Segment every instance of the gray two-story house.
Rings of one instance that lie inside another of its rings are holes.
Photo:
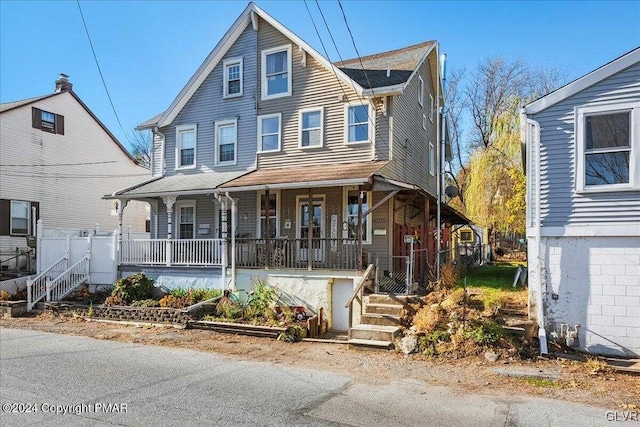
[[[219,276],[218,286],[248,289],[250,277],[260,275],[314,309],[325,307],[335,329],[346,329],[345,302],[362,278],[362,271],[372,263],[385,273],[390,285],[425,281],[436,256],[435,229],[440,173],[448,145],[441,131],[439,110],[443,103],[438,42],[432,41],[335,64],[251,2],[167,109],[138,127],[153,132],[152,176],[149,180],[109,195],[124,207],[128,200],[145,200],[153,206],[152,237],[151,241],[122,241],[121,264],[122,271],[146,270],[163,282],[186,276],[194,278],[188,284]],[[441,223],[461,222],[458,213],[441,204]],[[410,245],[414,244],[415,269],[407,274],[405,266]],[[395,280],[393,270],[412,277]]]

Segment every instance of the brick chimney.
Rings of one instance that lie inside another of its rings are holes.
[[[55,93],[70,91],[72,90],[72,83],[69,82],[69,76],[63,73],[60,73],[59,78],[59,80],[56,80],[55,85],[56,83]]]

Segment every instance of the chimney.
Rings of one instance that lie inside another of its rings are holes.
[[[59,80],[56,80],[55,85],[56,83],[55,93],[70,91],[72,90],[72,83],[69,82],[69,76],[63,73],[60,73],[59,78]]]

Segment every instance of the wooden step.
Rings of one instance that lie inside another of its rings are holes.
[[[401,326],[401,320],[400,316],[397,316],[385,314],[362,314],[360,322],[363,324],[377,325],[392,326]]]
[[[239,324],[222,322],[206,321],[191,321],[187,323],[189,328],[211,330],[216,332],[223,333],[252,336],[263,337],[278,338],[278,336],[286,331],[286,328],[272,327],[267,327],[244,324]]]
[[[394,348],[394,343],[387,341],[369,340],[361,339],[350,339],[348,343],[350,348],[363,348],[383,350],[389,350]]]
[[[367,324],[362,324],[354,326],[349,330],[349,339],[363,339],[377,341],[384,341],[393,342],[396,337],[400,334],[400,328],[396,326],[373,325]]]

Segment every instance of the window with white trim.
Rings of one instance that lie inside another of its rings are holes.
[[[258,118],[258,152],[271,152],[280,151],[281,131],[281,114],[275,114],[260,116]]]
[[[422,117],[422,126],[425,131],[427,128],[427,119],[425,114],[423,114]]]
[[[362,143],[371,141],[369,122],[369,108],[368,104],[352,105],[347,104],[346,107],[347,114],[346,115],[346,139],[347,143]]]
[[[224,77],[224,98],[241,96],[243,93],[243,58],[234,58],[223,61]]]
[[[197,126],[195,125],[176,126],[176,169],[186,168],[195,168],[197,135]]]
[[[435,176],[435,163],[436,165],[435,156],[435,151],[434,146],[430,141],[429,144],[429,150],[428,154],[429,158],[429,171],[430,175]]]
[[[421,107],[424,105],[424,81],[421,76],[418,76],[418,102]]]
[[[178,203],[176,211],[177,213],[177,239],[194,239],[196,236],[196,208],[195,201],[184,201]]]
[[[292,68],[291,53],[292,55],[291,45],[287,45],[261,51],[261,55],[262,97],[263,100],[277,97],[290,96],[292,92],[292,78],[291,74]]]
[[[321,147],[323,144],[323,108],[318,109],[309,109],[300,111],[300,148],[315,147]]]
[[[10,230],[10,235],[29,235],[30,229],[30,203],[23,201],[11,201]]]
[[[434,103],[434,99],[432,95],[430,93],[429,98],[429,119],[432,123],[434,120],[434,112],[435,108]]]
[[[344,193],[344,205],[346,210],[345,214],[347,234],[346,238],[357,239],[358,235],[358,199],[362,193],[362,213],[366,212],[369,208],[372,195],[370,191],[362,191],[355,189],[351,189],[345,188]],[[371,242],[371,227],[369,219],[372,215],[368,215],[363,218],[363,243],[370,244]]]
[[[624,104],[580,108],[576,108],[576,145],[577,151],[576,186],[578,191],[611,191],[640,188],[640,178],[636,172],[637,153],[639,149],[640,139],[640,103],[622,103]]]
[[[237,120],[227,121],[217,122],[215,126],[216,159],[216,165],[224,166],[225,165],[235,165],[237,156]]]
[[[278,236],[279,229],[278,224],[279,212],[278,210],[279,194],[271,192],[269,194],[269,201],[265,210],[265,192],[263,191],[258,193],[258,211],[257,216],[258,220],[257,231],[258,238],[266,238],[266,231],[264,227],[265,218],[268,218],[268,228],[269,238],[274,238]]]

